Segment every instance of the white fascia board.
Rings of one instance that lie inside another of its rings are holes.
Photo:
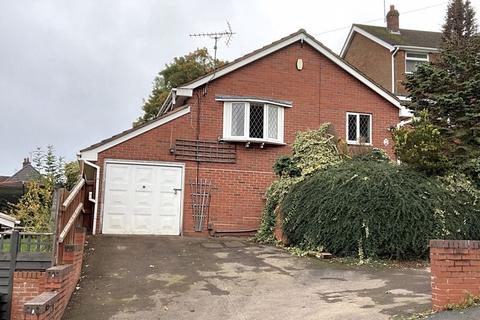
[[[352,27],[351,27],[348,35],[345,41],[341,50],[340,55],[343,59],[344,58],[347,50],[350,45],[351,42],[353,38],[354,27],[352,24]]]
[[[423,47],[413,46],[406,46],[398,45],[397,47],[400,49],[407,51],[418,52],[427,53],[432,52],[437,53],[435,52],[440,52],[440,49],[438,48]]]
[[[402,106],[399,112],[399,117],[405,118],[409,118],[413,117],[413,113],[408,109]]]
[[[160,126],[176,119],[189,113],[190,113],[190,107],[186,108],[178,111],[167,116],[154,121],[149,124],[132,131],[124,135],[112,140],[105,143],[95,148],[88,150],[80,151],[80,160],[97,161],[99,153],[110,148],[133,138],[144,133]]]
[[[176,96],[192,97],[193,93],[193,90],[189,88],[180,88],[182,87],[173,89],[176,93]]]
[[[394,50],[395,46],[392,45],[376,37],[364,30],[356,26],[352,26],[352,27],[343,47],[341,51],[340,56],[343,58],[350,44],[350,43],[353,39],[354,33],[356,32],[384,47],[390,51]]]
[[[278,43],[271,47],[266,49],[216,72],[215,75],[208,75],[183,88],[194,89],[204,84],[231,72],[248,64],[296,42],[302,40],[306,42],[322,54],[373,90],[395,106],[400,109],[401,107],[400,102],[377,85],[372,82],[353,68],[343,61],[339,57],[323,47],[310,37],[303,33],[301,33],[295,36]],[[393,48],[391,45],[389,48]]]

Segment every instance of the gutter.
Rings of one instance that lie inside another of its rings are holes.
[[[392,55],[391,56],[391,77],[392,75],[391,82],[392,87],[391,90],[394,95],[395,93],[395,56],[399,50],[400,48],[399,46],[395,46],[393,51],[391,51]]]
[[[95,199],[92,199],[90,194],[89,196],[89,200],[94,203],[94,210],[93,223],[92,234],[95,235],[96,233],[96,229],[98,210],[98,197],[99,187],[100,171],[100,167],[84,159],[84,163],[96,169],[95,188]]]

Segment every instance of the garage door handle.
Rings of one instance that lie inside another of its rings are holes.
[[[177,192],[183,190],[180,188],[173,188],[174,194],[177,194]]]

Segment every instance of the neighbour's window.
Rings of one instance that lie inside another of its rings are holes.
[[[407,52],[406,54],[405,61],[405,73],[412,73],[417,69],[419,65],[430,62],[429,61],[429,57],[427,53],[411,53]]]
[[[372,114],[352,113],[347,113],[346,122],[346,139],[348,144],[371,144],[372,118]]]
[[[280,106],[272,105],[264,103],[250,102],[224,102],[224,140],[263,142],[283,143],[283,120],[284,108]]]

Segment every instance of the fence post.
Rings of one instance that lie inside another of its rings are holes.
[[[52,231],[53,235],[52,251],[53,257],[52,261],[52,265],[58,265],[59,261],[58,260],[58,244],[57,246],[58,240],[58,227],[60,219],[61,206],[63,201],[64,189],[57,188],[54,191],[52,202],[51,213],[53,229]]]
[[[8,294],[7,315],[7,319],[11,319],[11,313],[13,294],[13,289],[14,275],[16,267],[17,254],[19,249],[19,230],[13,230],[11,235],[10,254],[10,258],[9,281]]]

